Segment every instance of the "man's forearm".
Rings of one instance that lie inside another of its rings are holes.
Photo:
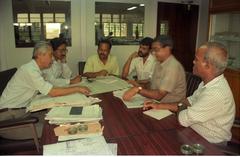
[[[158,90],[154,90],[142,89],[143,90],[139,91],[139,94],[145,97],[157,100],[161,100],[167,93],[168,92],[163,92]]]

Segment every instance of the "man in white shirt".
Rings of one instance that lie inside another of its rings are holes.
[[[81,81],[81,76],[79,75],[71,79],[72,73],[71,69],[69,67],[66,62],[66,55],[68,51],[66,47],[67,45],[67,43],[65,39],[63,38],[55,38],[50,41],[53,49],[53,59],[54,57],[53,63],[50,68],[43,70],[43,75],[45,79],[55,86],[64,86],[77,83]]]
[[[123,68],[122,77],[123,78],[125,79],[134,72],[136,72],[137,76],[137,82],[140,83],[145,83],[149,82],[152,76],[154,69],[154,68],[156,61],[155,57],[151,54],[151,45],[153,41],[153,39],[149,37],[144,37],[140,42],[140,44],[138,52],[134,52],[134,53],[130,55]]]
[[[50,67],[52,60],[52,49],[51,45],[47,42],[38,42],[35,46],[33,53],[33,59],[28,63],[20,67],[15,74],[8,83],[1,96],[0,101],[0,121],[12,119],[13,120],[17,118],[26,116],[25,107],[31,102],[32,98],[38,94],[39,92],[44,95],[48,95],[53,97],[66,95],[74,93],[82,93],[88,95],[90,91],[87,87],[79,87],[81,86],[61,88],[53,87],[53,85],[43,79],[42,74],[42,70]],[[11,134],[12,135],[17,138],[21,138],[25,139],[32,134],[27,131],[22,131],[19,137],[14,136],[17,134],[8,132],[3,134],[3,137],[8,136],[6,137],[11,138]],[[7,110],[1,111],[2,110],[7,108]],[[27,135],[25,138],[23,134]],[[0,135],[1,137],[1,132]]]
[[[144,102],[144,109],[150,108],[159,109],[167,109],[178,113],[178,119],[180,124],[186,127],[190,126],[194,130],[207,140],[212,143],[220,144],[224,144],[231,139],[231,128],[233,124],[235,113],[235,104],[231,89],[230,88],[227,81],[224,76],[223,73],[227,65],[228,56],[227,51],[224,46],[218,43],[210,42],[203,45],[197,50],[194,61],[193,73],[201,77],[202,81],[199,86],[197,90],[189,97],[180,103],[168,104],[160,104],[148,101]]]

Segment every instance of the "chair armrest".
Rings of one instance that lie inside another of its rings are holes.
[[[15,119],[13,120],[6,120],[1,122],[0,125],[0,129],[3,128],[15,126],[18,126],[26,124],[36,123],[38,122],[38,118],[30,116],[27,116],[29,117]]]

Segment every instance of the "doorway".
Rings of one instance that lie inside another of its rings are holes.
[[[180,61],[183,66],[185,70],[185,71],[192,72],[193,63],[194,55],[195,57],[196,42],[197,34],[198,18],[198,14],[199,6],[197,5],[183,4],[171,3],[167,3],[159,2],[158,4],[158,8],[157,31],[157,35],[168,35],[173,39],[174,45],[173,55]]]

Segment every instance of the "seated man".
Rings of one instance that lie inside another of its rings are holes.
[[[124,93],[123,98],[125,101],[129,101],[132,97],[138,93],[143,96],[149,98],[158,100],[164,103],[165,102],[178,102],[183,99],[185,98],[186,90],[186,80],[184,68],[182,67],[181,63],[178,62],[172,54],[173,44],[172,40],[167,36],[159,36],[154,39],[152,44],[152,48],[155,54],[157,61],[155,66],[153,75],[151,81],[151,85],[150,89],[142,88],[143,87],[137,85],[131,88],[127,91]]]
[[[160,104],[147,101],[144,104],[144,109],[151,107],[155,109],[168,109],[175,112],[178,112],[178,119],[180,124],[186,127],[190,126],[193,129],[207,140],[212,143],[225,143],[231,139],[231,128],[233,124],[235,113],[235,104],[233,96],[230,88],[227,81],[224,76],[223,73],[227,65],[227,61],[228,57],[227,51],[224,46],[218,43],[210,42],[203,45],[197,50],[194,61],[193,73],[201,77],[202,81],[199,86],[197,90],[190,96],[180,103]]]
[[[50,41],[53,49],[53,56],[54,58],[53,63],[50,68],[43,70],[43,75],[45,79],[55,86],[65,86],[71,84],[77,83],[81,81],[81,76],[77,75],[75,78],[71,79],[72,73],[71,69],[70,69],[66,63],[66,54],[68,51],[66,48],[67,44],[65,39],[63,38],[55,38]]]
[[[87,87],[80,87],[80,86],[61,88],[53,87],[53,85],[43,79],[42,74],[42,70],[50,67],[52,60],[52,48],[50,43],[44,42],[40,42],[35,45],[33,52],[33,59],[28,63],[20,67],[15,74],[8,83],[1,96],[0,101],[0,110],[8,107],[8,110],[1,112],[0,117],[0,121],[19,118],[27,115],[25,109],[25,108],[31,101],[39,92],[44,95],[54,96],[61,96],[70,94],[75,93],[82,93],[88,95],[90,91]],[[0,132],[0,136],[11,138],[13,136],[18,139],[26,139],[32,136],[28,129],[19,133],[4,132],[2,136]],[[39,136],[41,135],[41,125],[37,131]],[[20,130],[14,130],[19,132]]]
[[[137,82],[140,83],[148,83],[150,80],[152,76],[155,64],[155,58],[151,53],[151,46],[153,39],[149,37],[146,37],[140,41],[140,44],[138,52],[134,52],[133,55],[132,53],[123,67],[122,78],[126,79],[128,75],[129,75],[133,72],[136,72],[137,76]]]
[[[108,74],[113,75],[119,75],[119,67],[118,62],[116,57],[111,55],[110,52],[112,46],[110,41],[105,39],[100,41],[99,40],[97,52],[98,54],[91,56],[87,59],[84,70],[84,72],[83,76],[90,78],[94,78],[98,76],[107,76]]]

